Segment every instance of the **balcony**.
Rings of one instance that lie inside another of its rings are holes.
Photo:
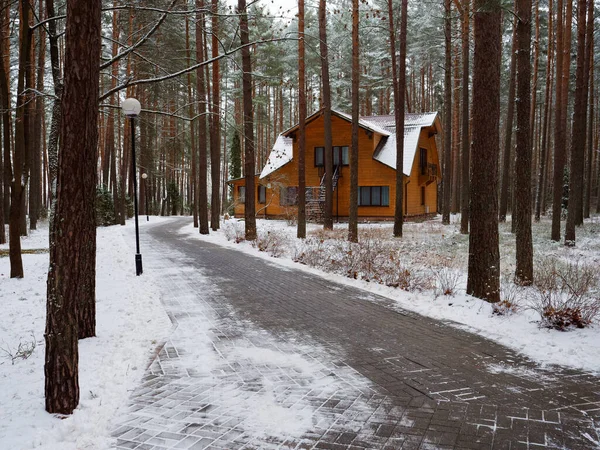
[[[426,186],[436,181],[438,177],[438,166],[435,164],[429,163],[424,167],[420,167],[419,179],[418,184]]]

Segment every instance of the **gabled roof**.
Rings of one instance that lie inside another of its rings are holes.
[[[365,116],[359,118],[359,127],[381,135],[383,139],[373,155],[374,159],[396,170],[396,149],[395,116],[391,115]],[[421,128],[435,126],[436,132],[441,132],[441,124],[437,112],[432,113],[412,114],[405,114],[403,173],[408,176],[410,173],[418,145]],[[297,125],[280,134],[276,141],[265,166],[260,175],[260,179],[265,177],[292,161],[293,155],[293,139],[289,136],[298,130],[299,126]],[[350,115],[332,109],[332,114],[349,122],[353,121]],[[321,116],[324,110],[320,110],[305,119],[307,125]]]

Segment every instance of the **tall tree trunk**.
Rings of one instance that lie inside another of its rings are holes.
[[[556,65],[556,97],[554,139],[554,159],[553,192],[552,219],[551,239],[554,241],[560,241],[560,234],[564,177],[564,173],[566,146],[566,113],[568,98],[568,86],[570,59],[570,51],[566,53],[565,49],[570,49],[570,22],[567,17],[566,24],[563,18],[563,0],[558,0],[558,9],[556,25],[557,30]],[[567,12],[571,7],[571,1],[567,0]]]
[[[238,0],[238,12],[240,19],[240,41],[242,48],[241,52],[242,60],[242,71],[243,69],[242,81],[244,128],[245,180],[246,193],[245,198],[245,236],[246,240],[256,240],[257,235],[256,230],[255,205],[255,154],[254,131],[252,99],[252,72],[249,43],[248,20],[246,6],[246,0]]]
[[[452,53],[451,0],[444,0],[445,17],[444,22],[445,48],[444,81],[444,133],[443,156],[444,165],[443,170],[443,179],[442,183],[443,195],[442,224],[450,224],[451,197],[452,177],[451,157],[452,147]]]
[[[217,58],[212,64],[212,87],[213,89],[211,115],[212,119],[211,142],[211,180],[212,184],[211,203],[211,229],[216,232],[219,228],[220,212],[221,208],[220,203],[221,167],[221,144],[220,121],[220,74],[219,61]],[[212,57],[215,58],[219,55],[218,40],[219,27],[218,22],[219,18],[218,11],[218,0],[212,0]]]
[[[325,170],[325,200],[324,223],[324,230],[333,230],[333,173],[332,136],[331,113],[331,91],[329,73],[329,68],[327,38],[326,0],[319,0],[319,9],[318,13],[319,25],[320,47],[322,88],[322,92],[324,115],[324,138],[325,146],[324,150]]]
[[[198,67],[196,77],[197,82],[198,118],[198,207],[199,229],[200,234],[209,234],[208,209],[207,174],[207,150],[206,146],[207,142],[206,129],[206,100],[205,71],[205,67]],[[202,10],[204,7],[204,0],[196,0],[196,7],[198,10],[196,18],[196,60],[199,64],[204,61],[204,14]]]
[[[535,222],[540,220],[545,191],[545,186],[547,178],[548,132],[548,127],[550,112],[550,106],[552,102],[552,83],[553,79],[552,75],[553,69],[553,48],[554,44],[553,35],[553,0],[549,0],[548,15],[548,43],[547,54],[546,75],[544,103],[544,111],[542,127],[542,140],[540,152],[540,161],[536,187],[535,212]]]
[[[594,42],[593,38],[594,20],[594,1],[588,1],[588,5],[587,34],[586,41],[588,60],[588,70],[589,88],[588,92],[589,98],[589,108],[587,132],[587,159],[583,207],[583,218],[590,218],[591,187],[592,185],[592,173],[594,150],[594,94]]]
[[[462,170],[461,209],[461,234],[468,234],[469,230],[469,225],[470,173],[470,155],[469,114],[469,65],[470,57],[469,53],[470,31],[470,4],[471,0],[463,0],[462,21],[463,21],[462,34],[462,61],[463,65],[462,78],[462,107],[461,111],[462,115],[461,143],[462,149]]]
[[[461,80],[460,73],[460,49],[458,43],[454,47],[453,83],[452,96],[453,96],[452,111],[452,179],[451,202],[451,213],[455,214],[460,212],[460,206],[459,202],[461,186],[460,185],[460,170],[461,166],[460,161],[460,105],[459,96]]]
[[[508,200],[510,192],[509,186],[511,185],[511,165],[513,153],[512,137],[514,114],[515,93],[517,46],[517,17],[513,22],[512,47],[510,65],[510,77],[507,101],[507,114],[505,124],[505,131],[501,187],[499,213],[499,222],[505,222],[508,208]]]
[[[3,198],[0,199],[3,203],[3,220],[6,224],[9,220],[12,172],[11,159],[11,151],[12,133],[10,109],[10,80],[8,75],[10,68],[10,10],[8,0],[2,0],[0,4],[1,5],[0,18],[0,74],[0,108],[2,109],[3,145],[3,171],[4,175],[3,180]]]
[[[23,208],[25,190],[23,180],[26,175],[26,156],[27,147],[26,143],[27,125],[27,120],[25,84],[31,56],[30,47],[31,31],[29,26],[30,14],[30,7],[28,1],[20,0],[20,35],[19,64],[16,111],[15,116],[15,139],[13,157],[13,173],[11,185],[11,203],[10,207],[9,250],[11,269],[11,278],[20,278],[24,277],[21,253],[20,233],[22,216],[26,213]]]
[[[197,150],[195,138],[195,121],[191,119],[190,124],[191,163],[191,178],[190,182],[193,223],[194,228],[198,228],[198,194],[197,171],[197,167],[198,163],[197,158]],[[189,103],[188,113],[190,118],[193,118],[195,113],[195,108],[193,103],[192,88],[192,77],[190,71],[187,76],[188,103]],[[192,65],[190,45],[189,16],[186,16],[186,54],[188,66]]]
[[[516,22],[518,55],[517,60],[517,93],[516,170],[515,218],[516,234],[516,267],[515,278],[520,284],[529,285],[533,282],[533,251],[531,221],[531,178],[532,152],[530,123],[531,105],[531,71],[530,56],[531,34],[531,20],[532,0],[516,0],[516,14],[518,18]]]
[[[565,245],[574,247],[576,237],[575,228],[578,223],[578,214],[582,201],[586,132],[585,134],[587,107],[587,84],[585,79],[588,74],[585,69],[586,49],[586,22],[587,4],[586,0],[578,0],[577,5],[577,53],[575,99],[573,118],[570,158],[569,183],[569,197],[567,218],[565,230]]]
[[[97,120],[98,116],[99,60],[101,45],[101,0],[80,1],[68,0],[67,7],[65,63],[66,67],[79,67],[77,71],[66,71],[62,112],[63,116],[62,125],[63,146],[61,150],[56,203],[55,245],[51,248],[47,287],[47,300],[45,379],[46,410],[51,413],[71,414],[79,402],[78,363],[78,314],[82,293],[95,292],[95,252],[96,248],[95,211],[97,150],[98,133]]]
[[[305,170],[306,148],[306,113],[307,109],[306,102],[305,58],[304,12],[304,0],[298,0],[298,94],[299,117],[298,140],[298,211],[297,238],[306,238],[306,175]]]
[[[349,211],[348,240],[351,242],[358,242],[358,167],[359,140],[358,136],[359,130],[359,33],[359,0],[352,0],[352,86],[351,91],[352,113],[351,148],[350,155],[350,202]]]
[[[474,11],[474,33],[475,39],[473,77],[473,102],[471,211],[471,232],[469,236],[469,252],[467,293],[490,302],[500,301],[499,283],[500,264],[498,226],[498,199],[497,195],[498,175],[500,96],[501,14],[500,0],[475,0]]]

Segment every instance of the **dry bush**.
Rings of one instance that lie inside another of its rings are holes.
[[[461,277],[460,272],[450,267],[443,267],[439,269],[432,271],[435,282],[434,292],[436,297],[441,296],[454,296],[457,290]]]
[[[37,342],[32,331],[31,336],[31,340],[24,341],[20,341],[18,345],[17,349],[13,350],[8,345],[6,348],[0,347],[0,351],[1,349],[11,361],[11,364],[14,365],[16,360],[20,359],[24,360],[29,358],[33,353],[37,345]]]
[[[561,330],[565,330],[572,327],[584,328],[600,317],[600,297],[598,291],[598,278],[597,271],[589,265],[582,264],[578,261],[562,263],[555,259],[544,259],[537,264],[535,278],[535,282],[531,291],[531,308],[540,314],[542,326]]]
[[[522,302],[525,295],[525,289],[522,285],[516,284],[510,275],[505,274],[501,279],[500,286],[500,301],[492,305],[494,314],[503,315],[510,315],[516,313],[521,307]]]
[[[224,235],[228,241],[234,241],[235,243],[239,243],[245,240],[245,230],[243,222],[227,222],[222,225]]]
[[[252,242],[252,246],[256,248],[260,251],[267,252],[274,257],[279,257],[285,253],[286,236],[281,233],[276,231],[268,231],[265,233],[260,231],[257,235],[257,239]]]

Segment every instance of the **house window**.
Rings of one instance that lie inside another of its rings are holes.
[[[337,146],[333,147],[332,146],[333,164],[335,166],[340,166],[340,158],[341,160],[341,165],[345,166],[349,165],[349,146]],[[325,163],[324,158],[324,147],[315,147],[315,167],[324,167]]]
[[[426,188],[427,187],[423,186],[421,188],[421,205],[425,205],[426,203]]]
[[[266,202],[266,186],[260,185],[258,185],[258,193],[257,191],[258,199],[258,203],[261,204],[265,204]]]
[[[298,187],[282,187],[280,191],[280,206],[292,206],[298,204]]]
[[[389,186],[368,186],[366,187],[359,187],[359,206],[389,206]]]
[[[419,162],[421,176],[422,175],[426,175],[427,173],[427,149],[425,148],[420,148],[420,164]]]
[[[239,186],[238,189],[238,199],[240,202],[244,202],[245,200],[245,186]]]

